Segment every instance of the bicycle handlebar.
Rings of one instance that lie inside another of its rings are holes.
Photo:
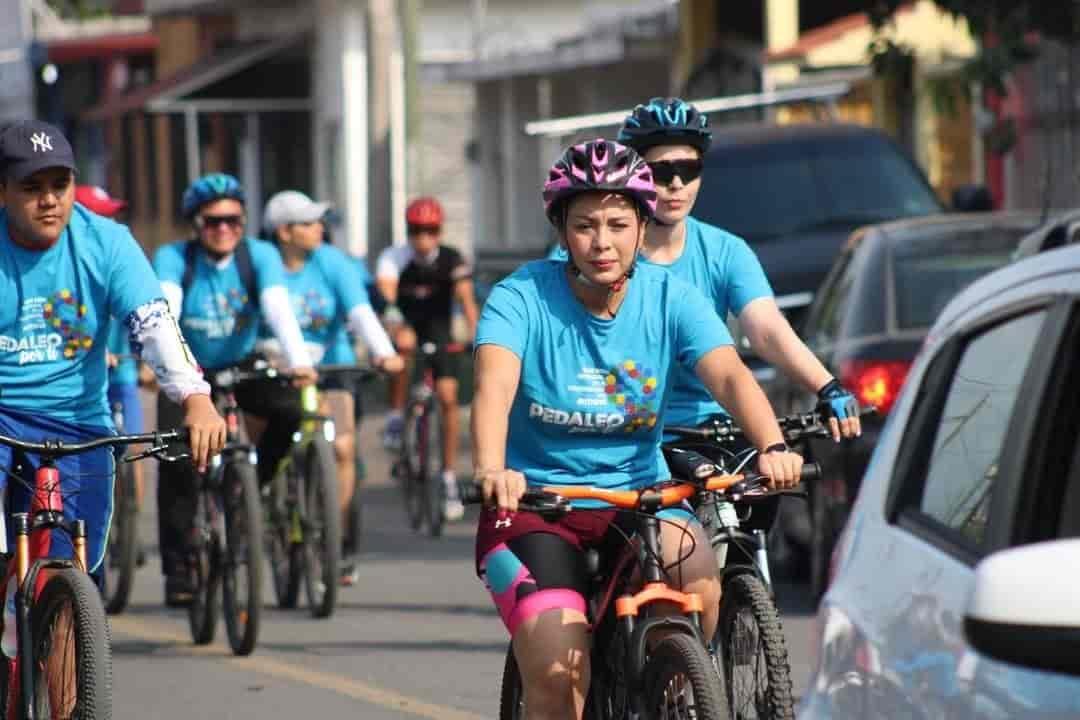
[[[799,413],[778,417],[777,422],[787,441],[792,443],[809,437],[830,437],[830,432],[827,425],[828,418],[815,411],[805,413]],[[677,435],[686,439],[715,440],[721,442],[734,440],[745,436],[744,431],[734,423],[733,419],[729,417],[723,420],[714,420],[712,424],[704,427],[694,426],[666,425],[662,431],[666,434]],[[871,406],[860,410],[860,418],[877,413],[876,407]]]
[[[359,381],[369,381],[378,378],[381,374],[378,369],[348,364],[330,364],[328,365],[321,365],[316,368],[321,383],[324,377],[328,376],[343,377]]]
[[[568,512],[573,509],[571,500],[598,500],[623,510],[638,510],[644,507],[660,508],[673,506],[691,498],[701,491],[715,491],[724,492],[741,486],[743,490],[757,486],[764,486],[769,479],[755,473],[715,475],[697,482],[683,482],[656,488],[651,487],[635,490],[615,490],[590,486],[547,486],[529,490],[518,500],[519,509],[543,514]],[[820,466],[815,463],[803,464],[801,477],[802,481],[820,479]],[[474,493],[466,495],[463,499],[466,504],[480,504],[483,500],[477,487]]]
[[[419,344],[417,349],[420,354],[428,356],[433,356],[441,351],[450,354],[454,354],[467,352],[472,346],[472,343],[452,343],[438,344],[428,341]]]
[[[0,434],[0,443],[14,449],[37,454],[52,458],[56,458],[76,454],[105,446],[113,446],[133,444],[152,444],[156,447],[174,440],[185,441],[188,436],[187,430],[170,430],[168,431],[128,435],[119,435],[103,437],[79,443],[71,443],[58,439],[50,439],[40,443],[28,442],[5,436]]]
[[[257,365],[253,368],[246,368],[235,366],[209,372],[211,385],[218,389],[227,389],[246,382],[287,377],[288,373],[268,365],[264,366]]]

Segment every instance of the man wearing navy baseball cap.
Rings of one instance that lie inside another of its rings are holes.
[[[73,151],[68,141],[56,127],[40,121],[23,121],[7,125],[0,134],[0,185],[3,189],[9,229],[15,242],[25,247],[45,250],[55,244],[69,221],[73,204],[73,193],[75,164]],[[41,193],[47,187],[55,192]]]
[[[106,341],[112,317],[126,329],[133,349],[152,367],[164,393],[184,407],[184,425],[189,428],[193,459],[202,470],[224,445],[226,426],[211,402],[209,385],[204,381],[174,321],[150,263],[126,227],[75,204],[75,161],[70,144],[57,127],[38,121],[20,121],[0,129],[0,259],[0,325],[0,433],[35,443],[54,438],[72,443],[115,434],[106,397]],[[57,463],[66,498],[77,497],[78,516],[87,523],[87,568],[99,581],[113,499],[114,458],[109,448],[61,458]],[[0,494],[11,483],[6,512],[26,512],[37,462],[16,462],[10,449],[0,445]],[[71,555],[71,541],[63,532],[52,535],[53,554]],[[65,513],[71,520],[77,505],[64,502]],[[0,532],[0,552],[6,552],[6,533]]]

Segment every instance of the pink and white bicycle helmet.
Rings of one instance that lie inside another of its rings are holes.
[[[650,168],[641,156],[630,148],[612,141],[597,139],[570,147],[552,167],[544,185],[543,194],[546,215],[553,224],[560,225],[566,203],[575,196],[583,192],[602,191],[622,194],[633,200],[639,207],[646,218],[650,219],[654,217],[657,204],[657,195]]]

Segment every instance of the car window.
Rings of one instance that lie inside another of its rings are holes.
[[[894,324],[901,329],[929,328],[950,300],[968,285],[980,277],[1008,263],[1026,228],[1022,226],[1000,226],[974,229],[946,229],[894,246],[892,267],[895,283]]]
[[[1075,449],[1062,506],[1060,524],[1058,536],[1062,538],[1080,538],[1080,437],[1075,437]]]
[[[728,230],[753,243],[787,235],[855,224],[867,224],[889,219],[941,212],[940,204],[916,168],[890,143],[875,136],[860,136],[821,138],[799,142],[767,142],[718,147],[706,155],[704,181],[693,211],[695,217]]]
[[[923,515],[956,532],[965,543],[975,548],[983,546],[991,501],[1007,430],[1021,392],[1024,376],[1046,314],[1040,311],[1011,319],[983,332],[968,342],[948,386],[943,409],[936,423],[933,443],[918,511]]]

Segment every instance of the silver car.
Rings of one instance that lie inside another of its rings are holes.
[[[800,707],[799,718],[1080,718],[1080,539],[1080,506],[1080,245],[1038,254],[982,278],[953,299],[931,330],[874,451],[857,501],[832,558],[831,583],[819,609],[816,669]]]

